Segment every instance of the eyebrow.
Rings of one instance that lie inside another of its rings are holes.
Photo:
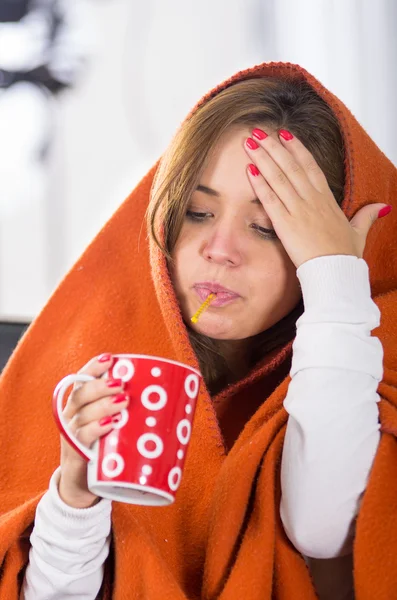
[[[196,187],[196,191],[200,191],[214,197],[220,197],[221,195],[220,193],[213,189],[207,186],[200,184]],[[253,198],[250,202],[254,204],[261,205],[263,205],[262,204],[258,198]]]

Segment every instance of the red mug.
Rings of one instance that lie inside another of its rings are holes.
[[[180,484],[194,417],[196,402],[202,377],[199,371],[187,365],[163,358],[136,354],[120,354],[112,356],[113,362],[103,378],[120,379],[124,382],[124,390],[130,397],[128,408],[122,410],[111,431],[100,438],[88,449],[70,432],[62,414],[64,396],[67,388],[76,382],[86,382],[96,378],[85,374],[71,374],[62,379],[55,388],[52,405],[54,416],[61,433],[73,448],[88,461],[87,480],[89,491],[98,496],[132,504],[159,506],[171,505],[175,500],[175,494]]]

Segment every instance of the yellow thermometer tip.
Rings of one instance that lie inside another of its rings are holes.
[[[196,323],[197,323],[198,319],[204,310],[208,307],[211,302],[216,296],[216,294],[212,293],[209,294],[209,295],[197,311],[191,318],[191,322]]]

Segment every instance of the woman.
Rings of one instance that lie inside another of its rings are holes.
[[[276,64],[262,65],[238,74],[205,97],[186,120],[163,157],[111,219],[59,287],[18,348],[3,375],[1,391],[2,409],[11,412],[5,397],[19,398],[10,417],[13,434],[3,434],[4,453],[14,464],[2,464],[2,481],[7,481],[0,538],[4,557],[0,599],[22,592],[21,598],[58,597],[95,598],[106,574],[100,594],[106,598],[187,599],[340,598],[355,598],[391,597],[395,575],[385,576],[383,537],[388,535],[380,511],[388,512],[388,495],[397,490],[390,478],[394,465],[397,396],[394,385],[397,354],[393,316],[397,271],[394,214],[375,224],[394,197],[397,173],[344,106],[299,66]],[[55,427],[51,423],[49,397],[56,383],[67,372],[79,369],[97,378],[73,391],[65,408],[65,416],[86,446],[111,429],[113,416],[129,403],[120,385],[110,389],[99,379],[109,366],[110,354],[130,351],[164,356],[201,367],[205,382],[199,400],[183,479],[173,506],[156,510],[97,499],[86,488],[86,465],[62,440],[60,468]],[[210,306],[194,326],[189,320],[211,290],[231,297],[224,306]],[[139,234],[147,212],[150,244]],[[376,558],[371,557],[374,534],[379,539]],[[387,325],[373,336],[382,316]],[[379,429],[377,403],[380,397],[381,435]],[[26,410],[32,424],[27,438]],[[51,342],[37,350],[48,335]],[[41,467],[33,472],[33,458]],[[215,282],[228,290],[221,293]]]

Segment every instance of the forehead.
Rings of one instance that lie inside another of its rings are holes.
[[[250,129],[247,127],[234,127],[225,132],[212,150],[209,160],[203,174],[204,177],[216,177],[219,172],[228,171],[232,171],[231,166],[238,166],[243,168],[250,163],[249,158],[244,149],[244,143],[246,139],[250,134]]]
[[[253,127],[243,126],[235,126],[224,133],[214,148],[200,179],[200,184],[205,185],[217,191],[222,196],[247,196],[254,197],[255,195],[247,174],[247,167],[252,162],[244,147],[245,141],[251,134]]]

